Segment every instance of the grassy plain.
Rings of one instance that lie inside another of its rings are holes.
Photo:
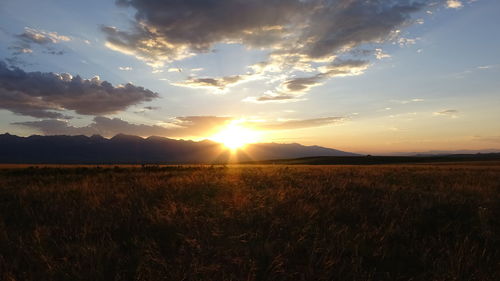
[[[129,167],[37,167],[5,166],[0,171],[0,280],[497,280],[500,275],[500,166],[496,163],[455,164],[362,166],[291,166],[269,165]]]

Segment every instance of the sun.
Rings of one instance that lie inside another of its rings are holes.
[[[246,145],[250,143],[254,143],[258,141],[260,135],[257,131],[246,128],[240,124],[242,122],[237,120],[230,123],[220,131],[216,134],[210,137],[211,140],[221,143],[226,147],[234,151],[235,150],[243,148]]]

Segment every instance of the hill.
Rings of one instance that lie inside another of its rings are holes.
[[[500,153],[480,153],[476,154],[462,154],[440,155],[418,156],[339,156],[306,157],[293,159],[279,159],[260,161],[254,161],[242,162],[246,164],[276,164],[299,165],[361,165],[384,164],[424,163],[455,162],[484,161],[500,161]]]

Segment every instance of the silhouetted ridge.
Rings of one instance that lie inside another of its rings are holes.
[[[109,139],[96,135],[89,137],[83,135],[73,136],[60,135],[56,136],[46,136],[34,135],[27,137],[19,137],[7,133],[0,136],[0,162],[5,163],[128,163],[224,163],[230,161],[240,161],[267,160],[281,158],[292,158],[322,156],[355,156],[355,154],[317,146],[304,146],[296,143],[292,144],[262,143],[247,145],[244,151],[240,151],[235,155],[218,143],[209,140],[205,140],[197,142],[189,140],[178,140],[154,136],[146,138],[131,135],[119,134]]]

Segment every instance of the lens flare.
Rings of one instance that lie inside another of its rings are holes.
[[[260,135],[257,131],[246,128],[240,124],[242,121],[235,120],[229,124],[216,134],[209,138],[214,141],[221,143],[226,147],[232,150],[243,149],[245,145],[259,141]]]

